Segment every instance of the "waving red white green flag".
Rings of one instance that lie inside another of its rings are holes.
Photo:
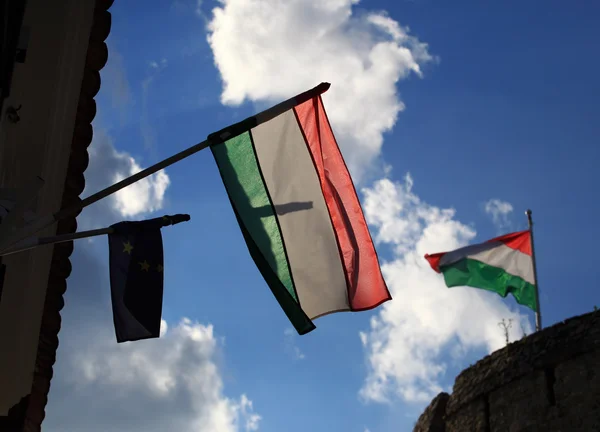
[[[250,127],[240,127],[218,133],[227,138],[224,142],[210,146],[250,254],[270,289],[298,333],[305,334],[314,329],[313,319],[335,312],[348,311],[362,311],[374,308],[391,298],[381,272],[377,256],[357,194],[330,125],[320,96],[309,91],[289,102],[289,109],[276,116],[257,115]]]
[[[537,313],[534,265],[532,256],[531,235],[530,230],[507,234],[479,244],[468,246],[449,252],[424,255],[428,262],[435,271],[443,274],[447,287],[468,286],[493,291],[505,298],[511,292],[519,304],[526,306]]]

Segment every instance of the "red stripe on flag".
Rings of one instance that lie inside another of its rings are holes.
[[[320,181],[321,187],[337,239],[342,261],[346,274],[348,294],[351,309],[356,311],[373,308],[392,298],[381,273],[377,256],[360,203],[351,178],[336,141],[320,97],[316,97],[295,107],[297,117],[306,139]]]
[[[523,253],[527,255],[532,256],[532,252],[530,236],[530,230],[526,230],[524,231],[516,232],[508,234],[490,240],[487,242],[502,242],[507,246],[513,249],[518,250]]]
[[[439,265],[441,258],[447,253],[438,253],[430,255],[426,253],[425,258],[429,263],[433,270],[434,270],[439,273],[441,273],[440,268],[439,270]]]

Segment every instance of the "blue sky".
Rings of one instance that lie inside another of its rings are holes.
[[[600,61],[596,55],[598,3],[580,1],[577,8],[563,1],[525,2],[365,1],[354,5],[349,0],[171,1],[116,2],[111,9],[113,26],[109,40],[109,62],[102,75],[86,194],[205,139],[208,134],[326,80],[333,84],[324,100],[343,151],[350,164],[394,300],[375,311],[318,318],[315,331],[303,337],[296,336],[250,259],[210,152],[205,151],[171,167],[165,172],[83,212],[79,227],[100,227],[123,219],[136,220],[155,214],[190,213],[192,222],[164,229],[166,283],[163,316],[169,328],[161,339],[116,346],[110,309],[106,241],[78,242],[67,296],[61,341],[46,422],[48,430],[125,430],[306,431],[408,431],[430,398],[441,390],[449,391],[457,372],[504,344],[498,321],[513,318],[512,339],[533,327],[533,315],[512,300],[468,288],[447,289],[421,256],[526,227],[525,209],[533,210],[544,326],[591,310],[598,302],[598,276],[589,259],[599,234],[593,166],[600,159],[598,109]]]

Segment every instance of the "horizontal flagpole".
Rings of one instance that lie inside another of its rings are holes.
[[[41,246],[66,242],[86,238],[110,234],[114,233],[115,229],[111,227],[104,228],[84,231],[61,235],[27,239],[20,242],[12,248],[7,251],[0,253],[0,256],[5,256],[21,252]],[[179,215],[167,216],[164,226],[173,225],[191,220],[188,214]]]
[[[101,229],[91,230],[56,236],[44,237],[37,238],[37,237],[27,239],[18,243],[11,248],[1,253],[0,255],[3,256],[14,254],[35,248],[40,246],[59,243],[66,242],[78,239],[87,238],[114,233],[114,228],[103,228]]]
[[[297,105],[307,101],[327,91],[331,87],[329,83],[323,82],[314,88],[278,104],[266,110],[208,136],[207,140],[199,143],[137,173],[96,193],[69,207],[35,221],[18,232],[9,237],[6,241],[2,241],[0,249],[0,255],[4,255],[6,250],[18,242],[67,217],[77,215],[83,209],[92,204],[117,192],[122,189],[196,153],[212,145],[220,143],[242,133],[287,111]]]

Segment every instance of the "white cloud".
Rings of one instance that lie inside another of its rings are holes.
[[[160,339],[118,344],[107,329],[89,331],[85,340],[78,340],[77,349],[70,348],[61,362],[63,370],[69,370],[68,374],[58,374],[61,400],[51,398],[52,414],[47,430],[129,431],[202,430],[220,432],[257,431],[261,417],[254,410],[252,402],[245,394],[233,399],[224,395],[221,372],[217,361],[221,345],[211,325],[204,325],[184,319],[172,328],[162,327]]]
[[[272,104],[312,87],[322,81],[331,81],[332,87],[324,96],[326,108],[355,181],[362,181],[380,154],[384,133],[391,130],[404,106],[398,95],[397,83],[413,74],[421,77],[423,65],[433,60],[426,45],[409,34],[408,30],[383,12],[356,11],[357,0],[291,0],[285,1],[221,0],[208,25],[208,39],[223,82],[222,104],[237,105],[247,101]],[[377,243],[392,248],[392,258],[381,265],[394,299],[379,308],[368,330],[359,334],[368,358],[368,374],[360,394],[367,400],[383,402],[398,397],[406,401],[429,401],[442,387],[441,383],[449,366],[444,361],[462,358],[474,349],[493,350],[503,345],[503,336],[497,324],[503,318],[512,318],[529,329],[527,318],[511,310],[495,294],[471,288],[446,288],[441,277],[429,267],[423,256],[427,253],[450,250],[466,244],[476,236],[473,229],[455,220],[453,209],[441,209],[423,202],[412,190],[413,180],[408,175],[401,185],[387,179],[393,169],[383,162],[381,169],[385,177],[364,191],[364,207]]]
[[[84,214],[88,224],[113,222],[114,216],[131,218],[159,210],[164,206],[165,194],[170,182],[169,176],[163,170],[155,174],[139,181],[127,187],[103,200],[91,211]],[[84,195],[96,192],[110,185],[143,170],[140,165],[130,154],[116,150],[110,137],[102,128],[95,128],[94,140],[88,150],[90,162],[85,174],[86,180],[86,188]]]
[[[288,328],[284,330],[284,344],[286,352],[295,359],[300,360],[304,359],[305,357],[304,353],[300,349],[296,344],[295,339],[297,334],[292,328]]]
[[[371,187],[363,190],[366,217],[374,229],[376,243],[390,245],[394,251],[392,260],[383,263],[382,269],[394,300],[383,305],[372,319],[368,331],[361,333],[360,337],[368,356],[368,374],[360,394],[367,400],[385,402],[397,397],[407,401],[428,401],[443,388],[441,384],[448,367],[446,357],[463,357],[472,349],[485,349],[490,352],[504,346],[503,334],[497,324],[504,318],[520,323],[529,332],[530,326],[526,316],[512,310],[495,294],[477,289],[464,287],[446,288],[442,277],[431,269],[424,258],[424,254],[451,250],[467,244],[476,236],[473,229],[455,220],[453,209],[441,209],[423,202],[413,191],[413,181],[408,175],[400,185],[387,179],[379,180]]]
[[[123,189],[115,194],[114,200],[116,210],[122,215],[126,217],[133,216],[147,212],[152,212],[158,210],[163,207],[164,194],[170,182],[169,178],[164,171],[160,171],[153,176],[143,179]],[[143,169],[138,165],[134,158],[125,153],[114,152],[119,159],[128,161],[129,169],[123,172],[116,172],[114,176],[114,181],[117,182],[137,173]]]
[[[252,401],[244,394],[234,397],[225,395],[221,360],[223,343],[214,333],[212,325],[203,325],[185,318],[171,327],[161,321],[161,338],[120,344],[116,342],[112,324],[109,293],[108,267],[94,255],[94,246],[88,242],[77,245],[72,257],[73,271],[68,280],[69,288],[66,294],[67,307],[62,311],[61,341],[44,423],[44,430],[51,432],[66,431],[114,432],[118,431],[145,432],[180,430],[206,430],[218,432],[250,432],[258,430],[261,417],[254,409]],[[77,223],[97,226],[114,222],[114,218],[150,212],[162,206],[169,178],[163,173],[142,183],[141,187],[130,186],[124,195],[104,200],[88,209]],[[87,185],[95,191],[140,169],[138,163],[128,154],[115,150],[109,137],[101,128],[97,128],[94,143],[90,149],[90,166],[86,174]]]
[[[511,223],[510,217],[513,211],[513,206],[508,202],[497,199],[491,199],[485,203],[484,210],[492,219],[494,225],[499,232],[505,231],[511,228],[512,224]]]
[[[286,99],[323,81],[331,81],[332,87],[324,96],[326,107],[346,159],[355,178],[364,173],[379,154],[383,140],[382,134],[392,128],[399,112],[405,108],[396,91],[396,83],[412,74],[421,76],[421,66],[432,59],[427,50],[427,46],[408,34],[408,30],[383,13],[352,13],[357,0],[267,0],[259,2],[251,0],[220,0],[221,6],[213,9],[213,17],[209,24],[209,42],[224,85],[221,99],[224,104],[237,105],[246,100],[272,102]]]
[[[241,415],[245,421],[244,420],[245,431],[255,431],[259,430],[259,423],[262,418],[260,415],[255,413],[253,409],[253,402],[247,398],[247,397],[244,393],[240,399],[238,411]]]

